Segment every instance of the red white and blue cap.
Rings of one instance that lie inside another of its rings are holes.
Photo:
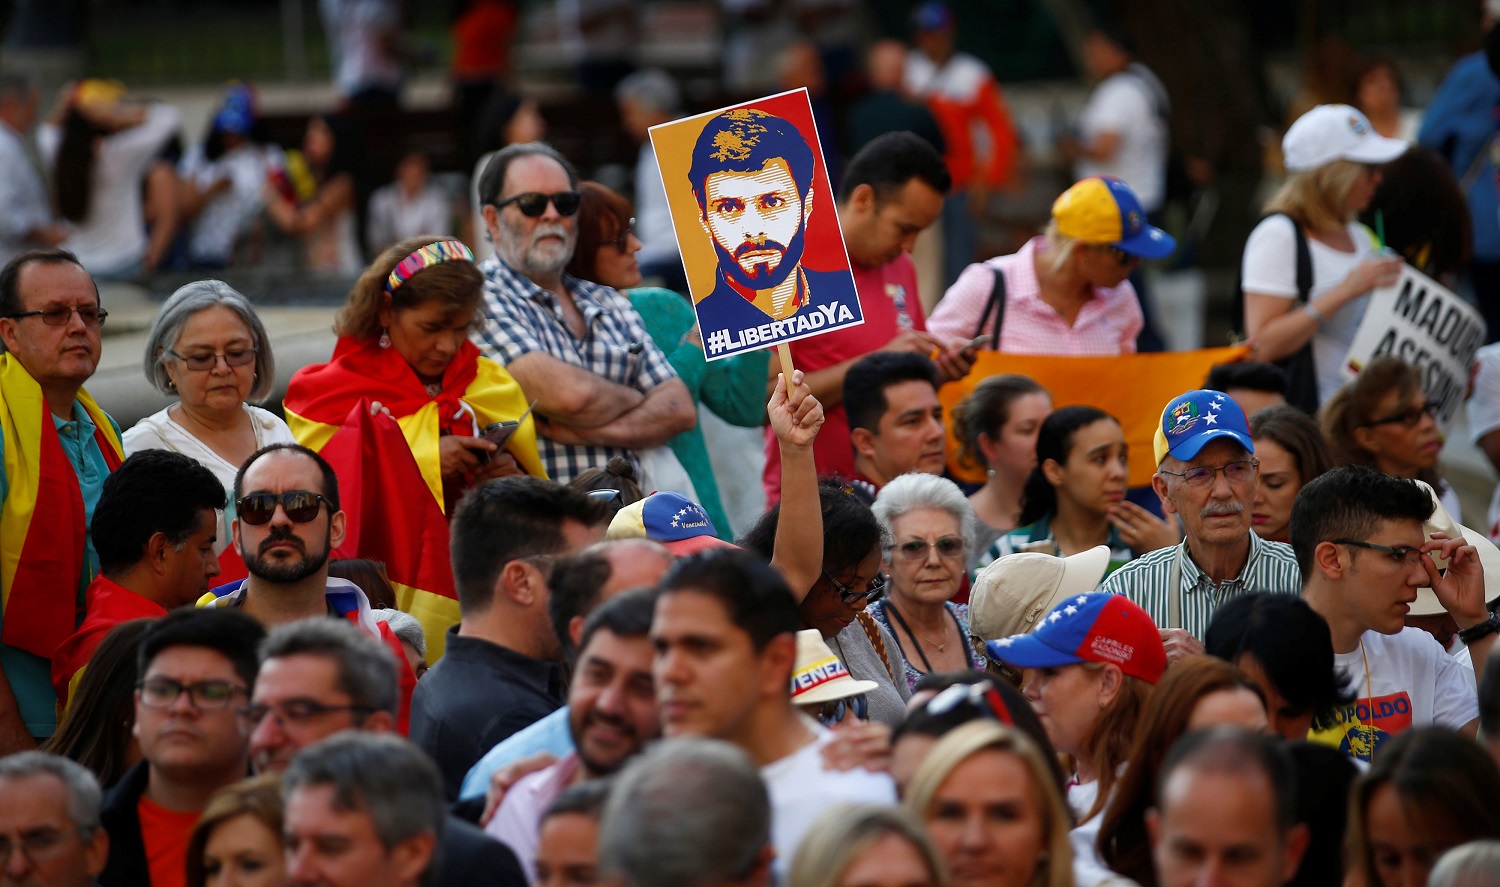
[[[1096,176],[1080,180],[1060,195],[1053,204],[1051,215],[1060,234],[1086,243],[1110,245],[1126,253],[1146,259],[1161,259],[1171,254],[1176,248],[1175,239],[1165,232],[1149,224],[1144,210],[1135,194],[1125,182],[1115,177]]]
[[[1231,398],[1222,392],[1206,389],[1185,392],[1166,404],[1154,437],[1154,452],[1158,466],[1167,455],[1182,461],[1194,459],[1206,444],[1217,438],[1231,438],[1243,446],[1247,452],[1254,454],[1254,446],[1243,409]]]
[[[1121,595],[1094,593],[1068,598],[1055,607],[1031,633],[1014,635],[989,642],[986,646],[991,657],[1021,669],[1058,667],[1089,662],[1117,665],[1123,673],[1155,685],[1167,667],[1166,652],[1157,626],[1142,608]]]

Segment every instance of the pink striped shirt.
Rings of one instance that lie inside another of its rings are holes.
[[[1109,356],[1136,352],[1135,340],[1143,325],[1143,317],[1134,289],[1127,279],[1114,288],[1095,288],[1095,297],[1083,306],[1071,326],[1042,298],[1033,260],[1038,246],[1046,244],[1044,237],[1033,237],[1017,253],[970,265],[939,302],[927,323],[928,331],[941,340],[972,338],[993,290],[995,270],[1006,274],[1006,307],[998,350],[1006,353],[1059,356]],[[983,332],[989,332],[994,321],[986,317]]]

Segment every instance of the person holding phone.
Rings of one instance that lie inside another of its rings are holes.
[[[969,266],[946,293],[928,321],[928,331],[939,339],[988,335],[995,337],[985,346],[1009,354],[1072,356],[1110,356],[1133,353],[1144,322],[1138,297],[1128,278],[1143,260],[1165,259],[1175,248],[1175,239],[1146,221],[1146,214],[1131,187],[1117,177],[1093,176],[1075,183],[1053,202],[1050,221],[1042,235],[1031,239],[1016,253]]]
[[[466,246],[454,239],[429,235],[402,241],[383,252],[356,282],[334,325],[339,337],[331,362],[302,368],[290,380],[285,401],[286,418],[296,440],[317,451],[329,441],[362,398],[368,399],[370,411],[395,418],[426,483],[447,515],[465,490],[493,477],[521,473],[545,477],[525,393],[502,366],[482,356],[468,338],[482,298],[483,277]],[[508,433],[504,422],[518,423]],[[487,438],[481,433],[499,423]]]

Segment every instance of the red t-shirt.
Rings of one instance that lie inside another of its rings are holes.
[[[790,343],[794,366],[807,373],[871,353],[889,342],[905,329],[927,330],[918,292],[916,269],[909,256],[904,252],[894,260],[876,269],[851,263],[864,320],[863,324]],[[841,404],[825,411],[825,420],[814,442],[814,456],[819,476],[853,477],[854,460],[849,440],[850,431],[845,409]],[[765,428],[766,457],[762,478],[768,505],[779,501],[781,481],[779,448],[773,431]]]
[[[151,887],[186,887],[185,859],[192,831],[200,817],[201,811],[174,811],[161,807],[142,795],[137,805],[142,839],[151,880]]]

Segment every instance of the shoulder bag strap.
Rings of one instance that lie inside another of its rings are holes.
[[[880,659],[885,666],[893,681],[897,678],[890,664],[878,624],[874,618],[866,612],[860,611],[856,616]],[[847,670],[847,663],[844,664]]]
[[[1002,269],[992,267],[994,280],[991,293],[983,311],[980,315],[973,334],[975,338],[984,334],[985,321],[993,311],[994,318],[992,327],[990,349],[1000,351],[1000,334],[1005,312],[1006,294],[1006,281]]]
[[[1298,221],[1287,215],[1288,220],[1293,224],[1296,252],[1296,281],[1299,303],[1304,305],[1308,302],[1313,284],[1313,272],[1309,246],[1306,235]]]

